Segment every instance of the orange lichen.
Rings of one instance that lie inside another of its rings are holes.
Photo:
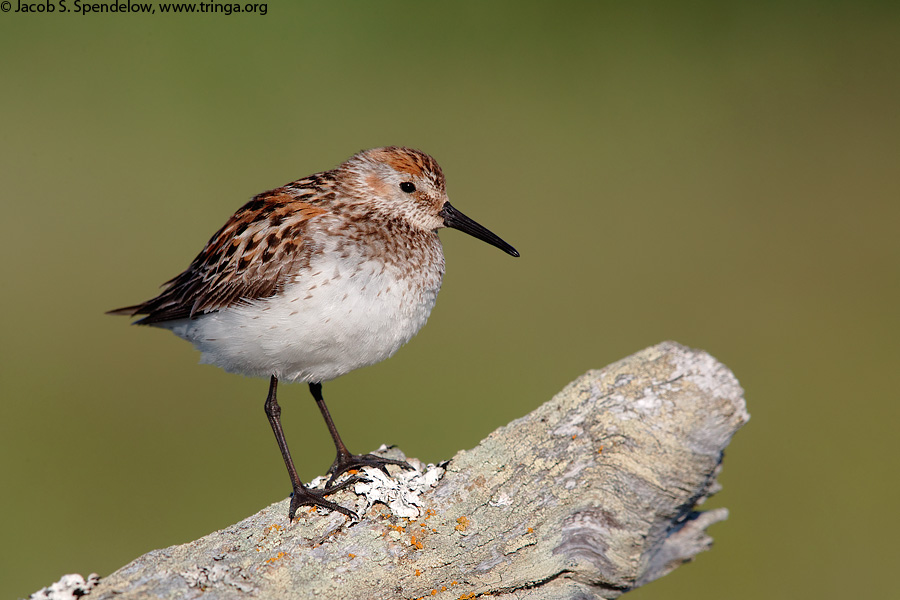
[[[287,553],[283,552],[279,552],[277,555],[266,560],[265,563],[270,564],[271,564],[287,556]]]
[[[457,524],[454,528],[458,531],[466,531],[469,525],[469,521],[466,516],[462,516],[457,519]]]
[[[356,555],[352,553],[348,553],[348,557],[352,559],[356,557]]]
[[[400,526],[396,525],[386,524],[387,530],[392,530],[402,535],[402,534],[406,533],[405,527]],[[385,530],[382,535],[383,538],[390,532]]]
[[[420,569],[415,569],[415,576],[419,576],[423,573],[422,572]]]
[[[416,536],[412,535],[410,540],[410,544],[416,548],[421,550],[422,548],[423,550],[423,543],[419,540],[417,540]]]
[[[578,435],[574,434],[571,437],[571,439],[575,440],[577,436]]]
[[[534,531],[532,527],[528,527],[527,532],[527,533],[531,534]]]
[[[598,450],[598,453],[602,453],[603,451],[603,446],[601,445]]]
[[[436,589],[432,589],[431,594],[433,596],[437,594],[437,590]]]
[[[447,590],[447,587],[445,586],[441,586],[441,590],[442,592]]]

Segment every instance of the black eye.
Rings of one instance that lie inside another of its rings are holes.
[[[406,193],[411,193],[415,191],[417,187],[413,183],[409,182],[402,182],[399,186],[402,191]]]

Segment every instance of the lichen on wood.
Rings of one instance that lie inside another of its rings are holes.
[[[715,491],[724,451],[732,436],[748,419],[741,388],[730,371],[706,353],[666,341],[602,369],[587,372],[533,412],[494,431],[474,449],[461,451],[446,464],[442,478],[432,475],[427,489],[405,504],[406,516],[398,516],[382,503],[372,505],[350,488],[334,495],[335,502],[366,510],[357,524],[340,514],[301,510],[293,523],[288,523],[285,499],[236,524],[190,543],[150,552],[108,576],[90,592],[90,598],[259,598],[382,599],[494,597],[508,599],[613,598],[668,573],[712,544],[705,528],[728,517],[725,509],[698,512],[696,507]],[[401,451],[391,448],[389,457],[405,459]]]

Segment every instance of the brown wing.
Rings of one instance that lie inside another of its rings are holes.
[[[147,315],[135,324],[151,324],[178,319],[193,318],[197,315],[215,311],[242,301],[273,296],[293,276],[315,250],[304,233],[311,220],[328,212],[319,201],[323,199],[321,175],[259,195],[239,209],[211,239],[186,270],[165,284],[165,289],[159,296],[140,304],[115,310],[109,314]]]

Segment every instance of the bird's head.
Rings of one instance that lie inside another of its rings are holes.
[[[444,175],[438,163],[430,156],[418,150],[401,147],[382,147],[364,151],[352,157],[339,167],[356,193],[368,200],[369,207],[383,217],[390,219],[401,219],[415,229],[433,231],[446,227],[460,230],[499,248],[513,256],[519,256],[518,252],[499,237],[453,207],[449,202],[445,187]]]

